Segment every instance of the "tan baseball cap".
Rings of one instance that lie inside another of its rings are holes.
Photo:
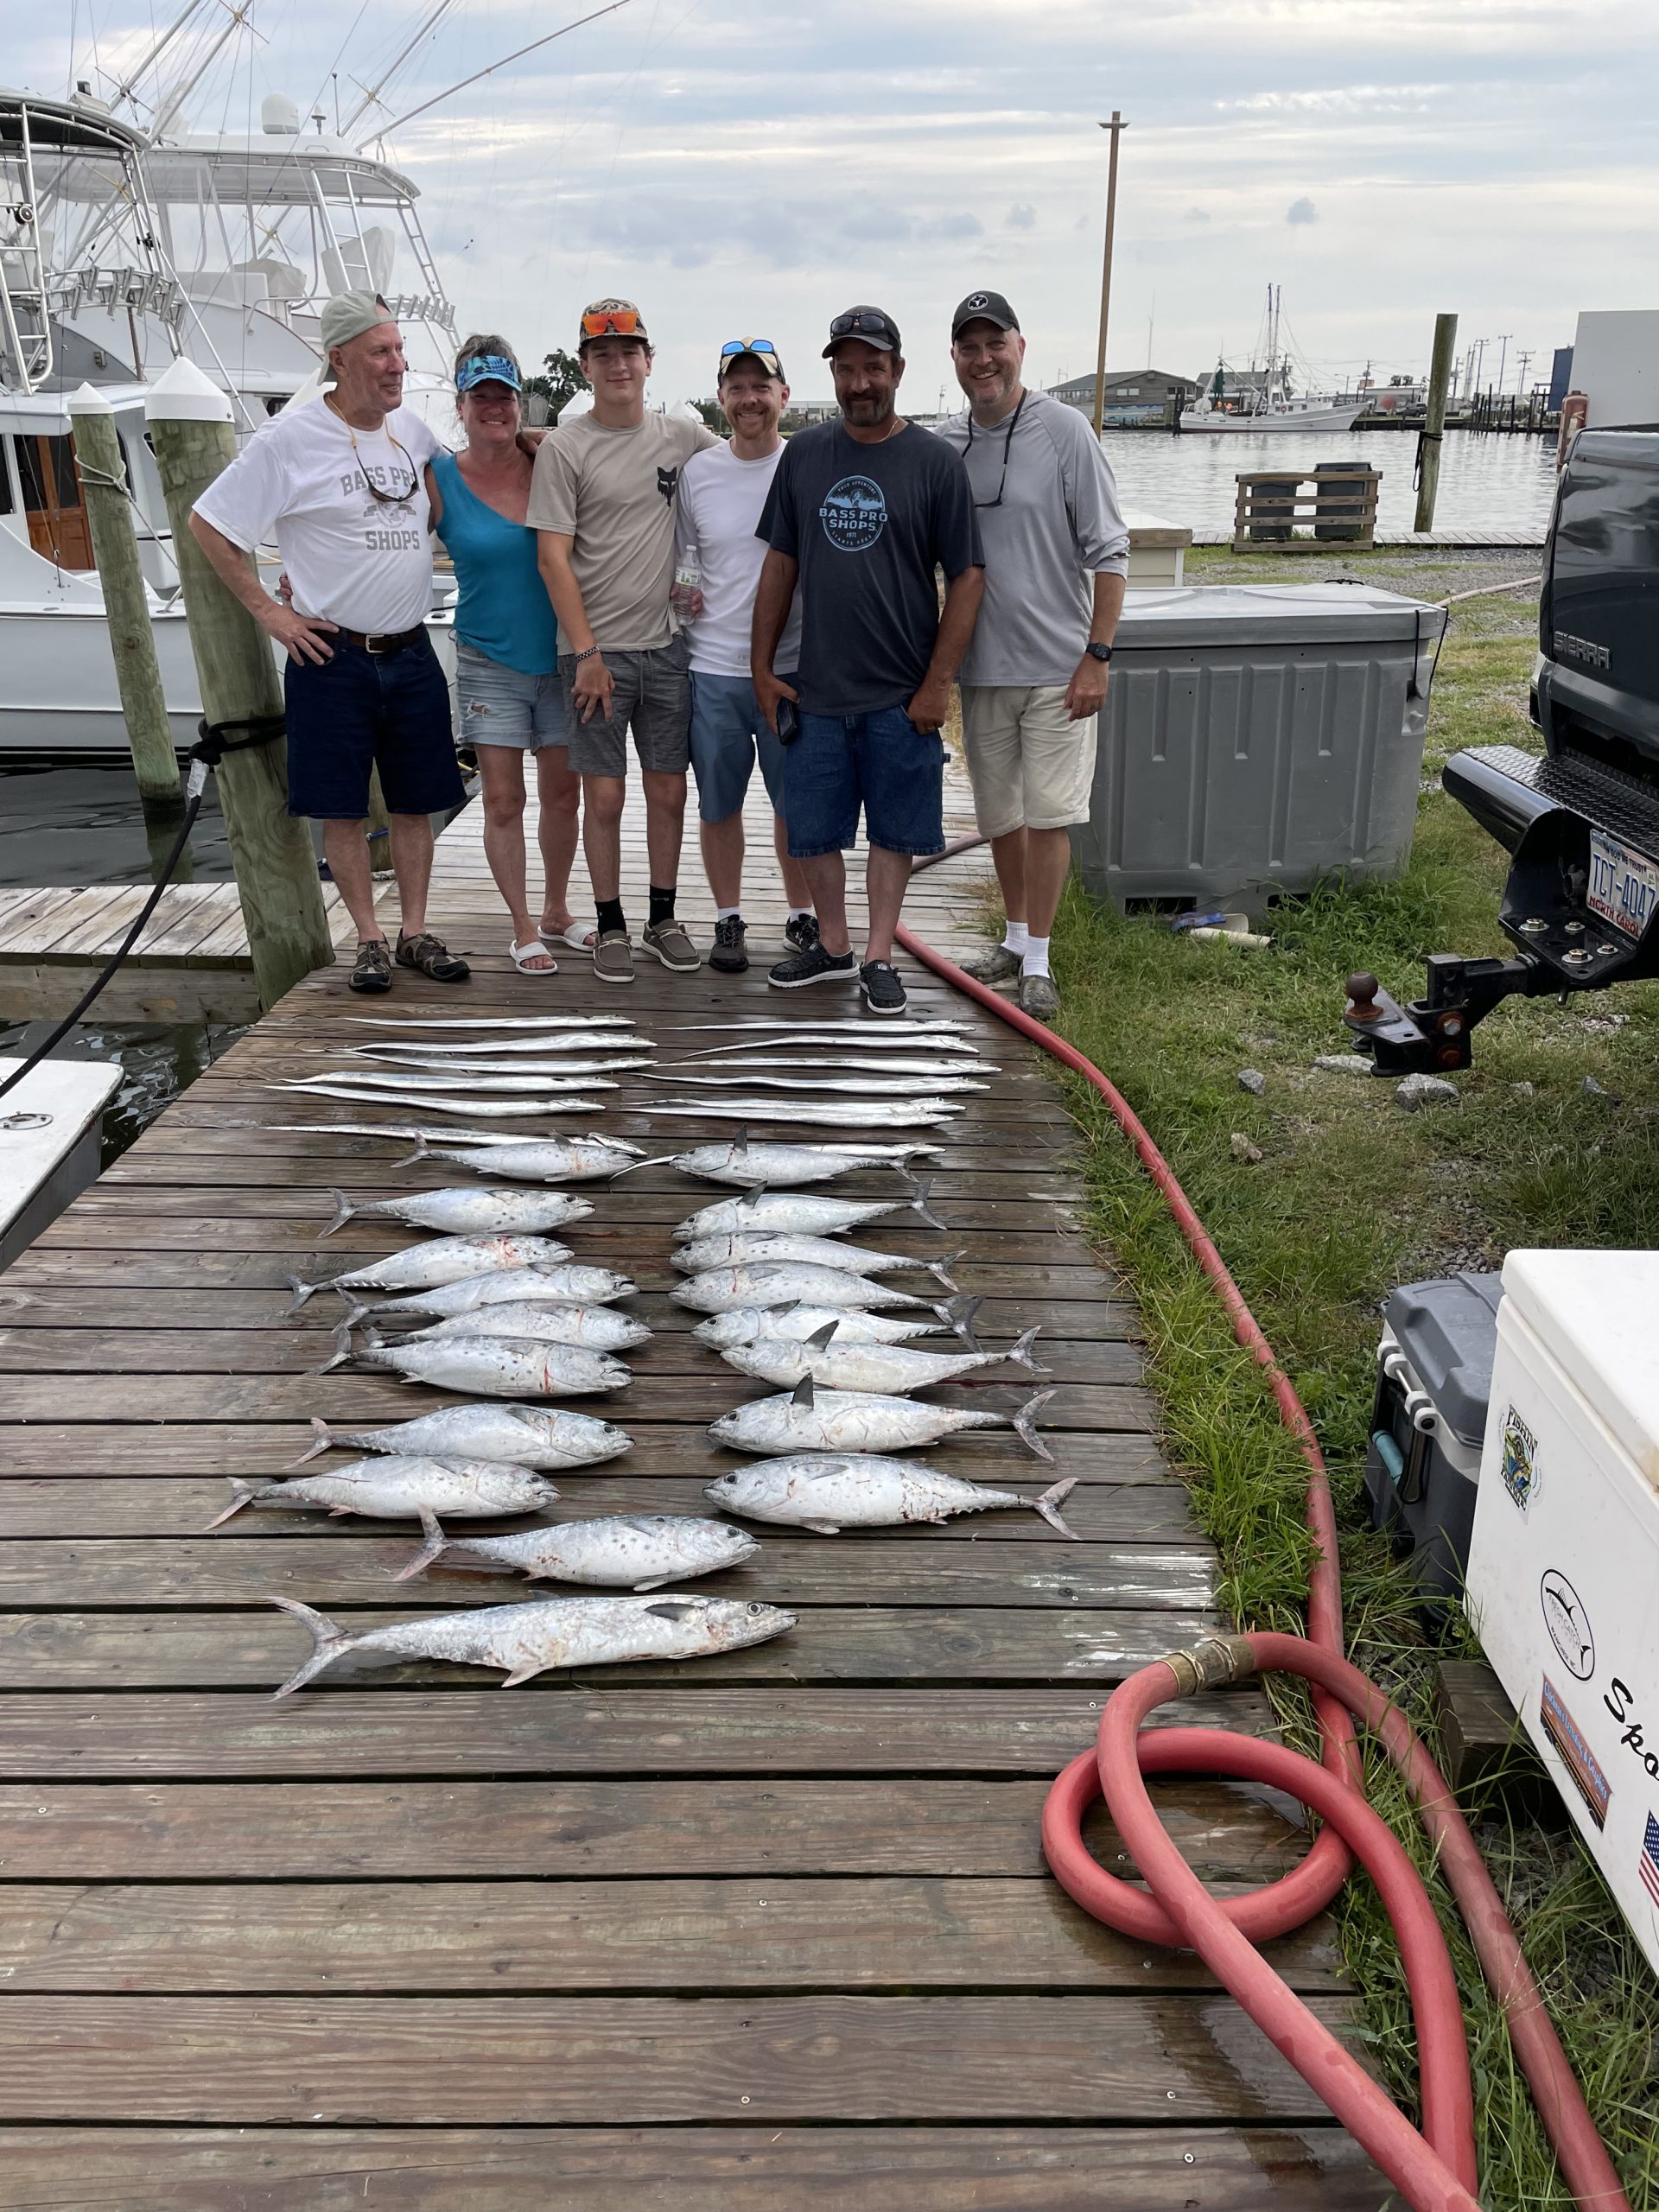
[[[331,349],[346,343],[383,323],[396,320],[384,297],[368,290],[353,290],[333,296],[323,307],[320,318],[320,337],[326,364],[320,381],[330,385],[336,379],[327,358]]]

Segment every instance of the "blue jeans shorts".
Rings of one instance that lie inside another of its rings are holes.
[[[321,664],[289,661],[284,672],[289,816],[359,821],[368,815],[371,769],[378,768],[385,804],[391,814],[427,814],[460,807],[465,797],[454,753],[448,686],[429,637],[423,632],[417,641],[397,653],[376,654],[336,640],[331,659]]]
[[[690,675],[690,751],[698,792],[699,815],[703,821],[721,822],[742,807],[756,757],[774,813],[784,814],[784,749],[759,708],[751,678],[691,671]],[[793,676],[782,678],[793,688]]]
[[[861,805],[869,844],[916,856],[943,851],[942,790],[944,747],[939,732],[918,732],[901,707],[846,716],[801,714],[799,738],[785,750],[785,807],[791,857],[803,859],[854,847]]]
[[[467,745],[490,744],[533,751],[567,744],[567,725],[563,682],[556,670],[544,674],[521,672],[456,641],[456,689],[460,741]]]

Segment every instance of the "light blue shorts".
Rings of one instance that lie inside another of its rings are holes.
[[[698,791],[700,818],[710,822],[722,821],[741,808],[756,759],[775,813],[784,813],[783,747],[761,714],[750,678],[692,671],[690,677],[690,752]]]
[[[563,690],[557,671],[542,674],[521,672],[499,663],[456,641],[457,742],[464,747],[490,744],[536,751],[568,743],[568,732]]]

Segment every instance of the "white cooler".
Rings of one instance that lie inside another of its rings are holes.
[[[1651,1965],[1659,1973],[1659,1252],[1564,1250],[1511,1252],[1504,1266],[1491,1391],[1466,1580],[1466,1609],[1477,1635]]]

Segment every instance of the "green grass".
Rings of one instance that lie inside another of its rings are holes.
[[[1413,860],[1397,883],[1332,885],[1273,912],[1274,948],[1255,954],[1175,938],[1155,916],[1122,917],[1070,887],[1054,936],[1064,1032],[1119,1084],[1173,1166],[1308,1407],[1330,1461],[1341,1522],[1350,1649],[1433,1738],[1429,1663],[1402,1571],[1366,1526],[1359,1492],[1382,1301],[1396,1282],[1497,1264],[1512,1244],[1659,1244],[1659,1068],[1652,1048],[1659,986],[1505,1005],[1479,1029],[1459,1105],[1403,1114],[1388,1082],[1313,1072],[1314,1056],[1344,1051],[1343,982],[1354,969],[1372,969],[1400,997],[1419,995],[1427,951],[1503,952],[1495,910],[1507,856],[1434,788],[1421,798]],[[1189,1474],[1198,1510],[1221,1554],[1225,1602],[1242,1624],[1300,1626],[1307,1562],[1303,1465],[1257,1369],[1235,1346],[1218,1306],[1126,1144],[1093,1092],[1074,1080],[1068,1096],[1086,1141],[1091,1221],[1136,1282],[1167,1449]],[[1573,1834],[1510,1824],[1489,1808],[1479,1827],[1483,1844],[1637,2212],[1659,2212],[1659,1989]],[[1535,594],[1517,593],[1456,609],[1433,690],[1426,779],[1460,745],[1535,743],[1525,708],[1535,631]],[[1486,2202],[1503,2209],[1569,2203],[1448,1896],[1435,1882],[1436,1901],[1453,1942],[1474,2052]],[[1395,2095],[1415,2109],[1414,2040],[1389,1929],[1366,1883],[1354,1882],[1338,1910],[1345,1955],[1363,1995],[1363,2030]],[[1351,557],[1345,570],[1430,599],[1486,581],[1495,569],[1399,554]],[[1308,578],[1313,561],[1197,556],[1194,580]],[[1392,1774],[1377,1774],[1377,1801],[1428,1872],[1419,1832]],[[1262,1150],[1259,1166],[1233,1156],[1236,1130]],[[1237,1086],[1247,1065],[1268,1077],[1259,1099]],[[1287,1726],[1305,1738],[1306,1713],[1287,1697]],[[1586,1075],[1611,1095],[1586,1096]]]

